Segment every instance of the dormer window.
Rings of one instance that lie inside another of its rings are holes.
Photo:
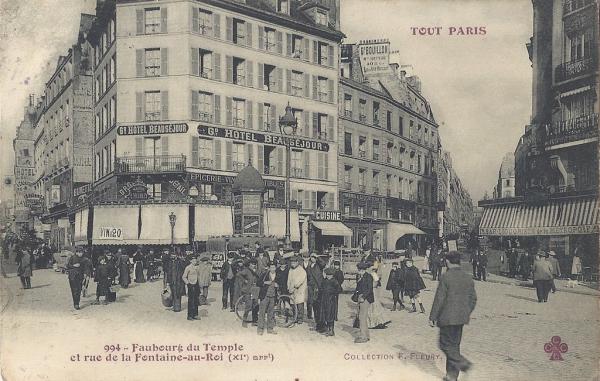
[[[327,26],[328,24],[328,13],[327,11],[318,9],[317,11],[316,9],[315,21],[317,24]]]
[[[289,14],[289,0],[277,0],[277,11],[281,13]]]

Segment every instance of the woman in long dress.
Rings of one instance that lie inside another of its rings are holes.
[[[373,266],[369,270],[373,278],[373,291],[375,299],[373,303],[371,303],[368,311],[367,322],[369,328],[380,329],[388,328],[386,327],[391,321],[387,319],[385,315],[385,311],[381,302],[381,292],[380,294],[381,286],[380,278]]]

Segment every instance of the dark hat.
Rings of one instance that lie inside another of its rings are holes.
[[[392,266],[398,266],[399,265],[398,262],[394,262],[393,261]]]
[[[209,261],[209,257],[207,256],[201,256],[200,259],[202,261]]]
[[[335,271],[333,268],[329,267],[324,270],[324,271],[326,275],[334,275]]]
[[[235,254],[234,256],[234,253],[228,253],[227,256],[227,258],[234,258]]]
[[[300,260],[300,258],[298,256],[294,255],[290,257],[289,260],[291,262],[299,262]]]
[[[253,264],[257,265],[255,264],[257,264],[257,260],[254,258],[250,258],[248,261],[248,265]]]
[[[460,253],[457,251],[449,251],[445,256],[446,260],[453,264],[460,264]]]
[[[333,262],[334,265],[339,265],[337,266],[341,265],[340,261],[336,260],[334,261]]]
[[[367,263],[362,261],[357,264],[357,268],[360,270],[365,270],[369,268],[371,266]]]
[[[303,258],[307,258],[311,256],[310,255],[308,252],[303,252],[302,255]]]

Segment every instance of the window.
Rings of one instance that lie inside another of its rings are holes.
[[[263,74],[263,88],[266,90],[271,91],[275,91],[277,88],[276,73],[275,66],[266,64],[264,65]]]
[[[298,71],[292,71],[291,91],[292,95],[299,96],[303,96],[304,94],[304,82],[303,73]]]
[[[201,77],[206,78],[213,79],[212,72],[212,52],[200,49],[199,52],[199,73]]]
[[[145,92],[145,121],[156,121],[161,119],[161,96],[160,91],[152,91],[148,92]]]
[[[366,158],[366,137],[362,136],[359,136],[359,148],[358,146],[359,156],[361,158]]]
[[[303,123],[303,110],[299,109],[292,109],[292,113],[295,118],[296,118],[297,122],[297,127],[298,125],[296,132],[297,135],[302,135],[304,134],[303,129],[305,125],[305,123]]]
[[[344,115],[351,118],[352,116],[352,96],[349,94],[344,94]]]
[[[237,127],[244,127],[245,123],[245,101],[242,99],[232,99],[232,117],[233,125]]]
[[[110,119],[109,128],[113,127],[116,123],[116,99],[114,95],[110,100],[109,103],[109,109]]]
[[[246,165],[245,158],[245,145],[242,143],[232,143],[232,165],[234,171],[239,171],[243,169]]]
[[[366,120],[366,100],[364,99],[359,99],[359,118],[361,122],[365,122]]]
[[[359,175],[358,179],[359,191],[364,192],[365,190],[365,176],[366,170],[364,169],[359,169]]]
[[[317,10],[316,13],[316,20],[315,20],[317,24],[327,26],[328,24],[328,16],[327,12],[321,10]]]
[[[346,166],[348,165],[344,166],[344,182],[347,190],[348,189],[349,189],[351,185],[351,178],[352,166]]]
[[[237,44],[244,44],[245,42],[246,27],[244,21],[238,19],[234,19],[233,22],[233,42]]]
[[[95,175],[96,179],[99,179],[101,176],[101,160],[100,153],[97,153],[95,157]]]
[[[110,42],[114,42],[116,38],[116,24],[114,20],[112,18],[109,22],[109,30]]]
[[[108,128],[109,119],[108,118],[108,106],[109,105],[105,104],[104,105],[102,108],[102,128],[101,130],[103,134]]]
[[[347,132],[345,132],[344,135],[344,153],[347,155],[352,155],[352,134]]]
[[[277,0],[277,11],[283,13],[289,14],[289,0]]]
[[[327,78],[322,77],[318,77],[318,99],[323,102],[327,102],[328,100],[328,82]]]
[[[320,42],[318,43],[317,58],[317,63],[323,65],[327,65],[328,53],[329,45],[325,43]]]
[[[372,214],[373,218],[378,218],[379,216],[379,210],[375,207],[376,208],[372,209]]]
[[[373,116],[372,114],[373,120],[373,125],[378,126],[379,126],[379,116],[380,106],[379,102],[373,102]]]
[[[386,126],[388,131],[391,131],[392,129],[392,113],[391,111],[387,111]]]
[[[199,12],[199,16],[198,20],[199,24],[199,30],[201,34],[208,34],[211,30],[212,32],[212,13],[209,11],[205,11],[207,10],[200,9]]]
[[[379,160],[380,158],[380,147],[379,140],[373,139],[373,160]]]
[[[152,49],[145,49],[145,76],[160,76],[161,70],[161,54],[159,48],[154,48]]]
[[[216,199],[213,193],[213,188],[212,184],[198,184],[199,196],[202,199]]]
[[[327,138],[327,134],[326,130],[327,124],[327,116],[328,115],[319,113],[320,114],[316,114],[316,118],[315,120],[316,124],[313,125],[313,135],[314,137],[319,139],[326,140]]]
[[[263,103],[263,120],[264,126],[259,126],[259,129],[262,128],[266,131],[275,131],[276,127],[271,125],[271,122],[273,118],[272,112],[272,108],[271,104],[267,103]]]
[[[264,29],[264,44],[265,50],[271,52],[275,53],[277,50],[276,32],[275,29],[274,29],[266,27]]]
[[[115,82],[116,80],[116,54],[112,56],[110,66],[110,82],[111,84]]]
[[[146,185],[147,189],[147,194],[150,199],[159,200],[161,199],[161,183],[152,183]]]
[[[240,85],[245,85],[245,69],[246,65],[245,64],[245,60],[240,58],[234,57],[233,60],[233,83]]]
[[[159,33],[161,29],[161,25],[160,8],[149,8],[145,10],[145,30],[144,28],[146,34]]]
[[[346,215],[350,215],[350,208],[351,208],[349,204],[345,204],[344,207],[344,214]]]
[[[291,153],[291,163],[290,161],[291,169],[291,176],[294,177],[302,177],[303,175],[303,170],[302,151],[300,150],[292,150]]]
[[[303,39],[301,36],[297,35],[292,35],[291,42],[291,49],[290,53],[293,58],[302,58],[303,49],[302,45],[303,43]]]
[[[373,171],[372,175],[373,193],[375,194],[379,194],[379,172],[377,171]]]
[[[204,92],[199,92],[198,100],[199,104],[199,114],[198,116],[199,120],[207,122],[212,122],[213,118],[213,94]]]
[[[198,146],[199,168],[213,168],[213,141],[210,139],[206,139],[200,138]]]
[[[364,206],[360,205],[362,206],[358,206],[357,211],[357,213],[359,217],[363,217],[364,215]]]
[[[108,172],[108,160],[109,156],[108,152],[108,148],[109,147],[105,146],[102,151],[102,172],[103,174],[107,174]]]

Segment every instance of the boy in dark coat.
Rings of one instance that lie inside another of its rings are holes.
[[[228,297],[229,299],[229,303],[230,311],[234,311],[236,300],[234,297],[234,288],[235,276],[237,272],[237,267],[234,262],[234,257],[233,253],[227,253],[227,259],[224,263],[221,269],[220,276],[222,283],[222,309],[228,309]]]
[[[400,306],[400,310],[406,309],[403,302],[400,298],[400,292],[403,287],[403,281],[402,272],[404,271],[398,268],[398,263],[394,262],[387,281],[386,290],[391,290],[393,298],[393,306],[392,311],[396,311],[396,306],[398,302]]]
[[[258,310],[257,301],[258,295],[253,295],[252,292],[253,288],[257,286],[257,277],[256,273],[257,267],[257,262],[255,258],[251,258],[248,262],[247,266],[237,274],[240,280],[240,292],[244,299],[244,304],[245,308],[243,316],[243,321],[242,325],[245,329],[248,326],[247,323],[248,314],[252,311],[252,321],[253,325],[258,325]]]
[[[100,262],[96,269],[94,280],[97,284],[96,291],[96,304],[100,304],[100,297],[103,296],[104,297],[103,304],[107,304],[106,297],[110,289],[111,282],[110,279],[110,269],[108,265],[105,257],[100,257]]]
[[[333,277],[340,285],[341,286],[345,279],[344,274],[340,267],[340,261],[337,261],[337,260],[333,262],[333,271],[334,269]]]
[[[487,264],[488,260],[485,251],[481,251],[478,257],[477,268],[477,280],[481,280],[486,281],[487,270]]]
[[[282,257],[278,262],[278,266],[276,270],[277,275],[276,280],[278,284],[278,290],[280,295],[285,295],[289,294],[287,286],[289,269],[287,266],[286,262]]]
[[[318,312],[320,315],[319,320],[324,325],[324,329],[321,333],[327,336],[334,336],[334,323],[337,319],[338,307],[338,296],[342,291],[341,286],[337,280],[333,279],[335,272],[334,268],[325,268],[325,278],[322,282],[319,291],[319,297],[318,301],[319,305]]]
[[[404,274],[404,283],[405,293],[411,298],[412,308],[409,312],[416,312],[416,303],[418,302],[420,307],[421,313],[426,313],[420,298],[420,290],[424,289],[426,288],[418,270],[413,265],[412,259],[406,259],[406,268]]]
[[[181,252],[178,256],[172,255],[170,260],[169,275],[169,284],[171,291],[173,299],[173,305],[172,310],[175,312],[181,312],[181,302],[182,296],[186,295],[186,286],[182,278],[186,267],[188,263],[183,256]]]
[[[266,325],[268,334],[277,334],[274,331],[275,322],[274,315],[274,310],[277,298],[279,285],[277,277],[276,266],[274,262],[269,263],[266,271],[258,277],[257,286],[261,288],[258,296],[259,300],[258,325],[257,331],[258,335],[263,335],[265,326]]]

